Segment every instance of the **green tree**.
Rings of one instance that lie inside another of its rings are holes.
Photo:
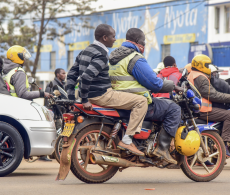
[[[68,34],[75,30],[74,26],[79,24],[73,24],[74,19],[71,19],[67,22],[63,23],[59,21],[56,17],[61,14],[68,14],[68,16],[71,16],[71,11],[80,15],[84,15],[86,13],[92,13],[94,10],[90,4],[98,0],[40,0],[32,1],[26,0],[14,1],[4,0],[1,2],[7,3],[12,9],[11,11],[8,7],[4,7],[6,13],[0,13],[0,18],[1,16],[4,20],[7,16],[11,16],[12,20],[8,24],[8,32],[3,34],[2,38],[0,37],[1,48],[3,49],[7,46],[11,46],[15,44],[26,46],[31,52],[35,45],[37,50],[35,59],[31,70],[30,68],[31,76],[35,77],[38,65],[39,58],[43,40],[46,34],[47,38],[51,40],[58,39],[64,35]],[[38,30],[34,24],[30,27],[25,24],[24,20],[29,18],[30,16],[32,21],[39,21],[40,25]],[[84,27],[89,27],[87,19],[82,19]],[[15,36],[14,31],[17,27],[21,33]],[[61,34],[57,31],[59,27],[63,30]],[[68,10],[67,6],[70,7],[71,5],[71,10]],[[73,25],[69,25],[71,21]],[[51,23],[54,25],[47,25]]]

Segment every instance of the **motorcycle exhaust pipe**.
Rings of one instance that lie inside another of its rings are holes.
[[[131,162],[127,160],[121,158],[109,156],[99,154],[95,153],[91,153],[90,156],[90,161],[94,164],[99,164],[115,166],[122,167],[146,167],[146,165],[141,163],[136,164],[138,163]]]

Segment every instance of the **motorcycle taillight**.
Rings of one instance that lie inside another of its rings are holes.
[[[63,116],[64,121],[69,121],[74,120],[74,114],[70,113],[64,113]]]

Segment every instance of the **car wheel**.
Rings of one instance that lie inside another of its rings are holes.
[[[20,134],[19,133],[14,127],[9,124],[4,122],[0,122],[0,177],[6,176],[7,175],[13,172],[20,164],[22,160],[24,152],[24,146],[23,141]]]

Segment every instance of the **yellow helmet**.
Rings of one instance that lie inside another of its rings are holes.
[[[193,67],[202,72],[209,75],[211,74],[211,69],[209,69],[209,64],[211,64],[211,60],[208,56],[201,54],[196,56],[192,59],[192,64],[191,62],[192,67]]]
[[[187,156],[191,156],[195,154],[198,150],[200,146],[200,137],[198,133],[194,130],[188,131],[186,127],[187,126],[183,126],[179,127],[176,133],[175,140],[175,147],[178,152],[183,155]]]
[[[23,64],[25,60],[25,59],[29,59],[31,56],[31,55],[25,48],[18,45],[17,45],[10,47],[7,52],[7,58],[13,62],[19,64]]]

